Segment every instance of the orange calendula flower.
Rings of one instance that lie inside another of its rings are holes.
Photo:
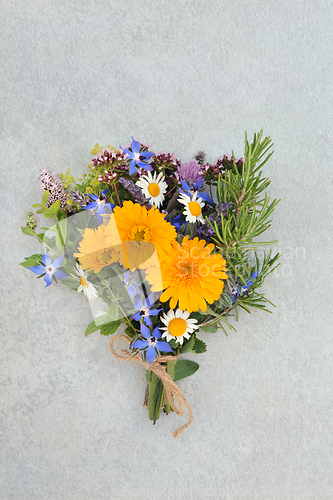
[[[79,259],[82,269],[86,270],[90,270],[97,273],[103,268],[113,263],[118,262],[124,266],[125,262],[122,250],[122,245],[119,237],[114,239],[112,246],[107,243],[105,231],[106,225],[101,225],[96,229],[87,228],[84,233],[82,239],[79,244],[78,252],[73,255]]]
[[[176,235],[176,231],[174,227],[165,220],[164,216],[154,207],[148,210],[145,207],[131,201],[125,201],[122,207],[116,207],[106,227],[105,231],[107,244],[111,245],[114,244],[115,238],[118,234],[123,244],[126,263],[126,267],[131,269],[140,268],[145,269],[152,265],[159,265],[159,261],[163,260],[167,254],[171,249],[171,244],[175,241]]]
[[[215,247],[213,243],[206,245],[206,240],[200,240],[197,237],[190,241],[186,235],[181,245],[175,241],[171,251],[161,263],[160,270],[156,267],[152,267],[146,271],[146,277],[148,281],[152,286],[152,291],[157,291],[164,290],[160,298],[163,303],[170,299],[170,308],[174,309],[179,301],[180,310],[191,312],[201,310],[206,311],[207,307],[207,303],[211,304],[220,297],[224,287],[223,280],[228,278],[226,271],[226,262],[220,254],[212,254]]]

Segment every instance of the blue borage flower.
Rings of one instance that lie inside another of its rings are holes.
[[[109,203],[106,202],[106,198],[105,193],[109,190],[107,189],[102,192],[102,193],[98,198],[96,195],[90,194],[89,195],[94,201],[85,206],[81,208],[89,210],[95,210],[97,207],[96,214],[100,222],[104,221],[103,220],[102,214],[106,214],[105,208],[108,208],[111,212],[115,207],[116,205]],[[86,196],[88,195],[83,195]]]
[[[198,196],[210,204],[214,204],[210,196],[206,193],[200,190],[202,187],[203,181],[203,177],[201,177],[195,182],[190,186],[186,181],[182,179],[181,174],[180,177],[182,188],[179,189],[180,193],[189,195],[193,195],[194,192],[198,192]]]
[[[151,157],[155,156],[155,153],[147,151],[140,152],[140,143],[132,138],[131,149],[123,149],[123,154],[127,155],[127,159],[131,160],[130,165],[129,174],[131,175],[135,174],[137,170],[136,166],[143,168],[148,171],[153,169],[150,164],[146,163],[141,159],[139,159],[143,157],[147,162]],[[121,151],[122,149],[121,145],[120,147]]]
[[[148,327],[141,323],[140,327],[141,331],[141,334],[146,340],[139,339],[131,346],[138,349],[146,349],[146,358],[150,365],[152,364],[156,357],[160,353],[157,351],[168,352],[173,352],[173,351],[169,344],[165,341],[161,341],[157,340],[161,337],[161,333],[157,327],[153,330],[153,335],[151,335]]]
[[[171,222],[171,223],[175,228],[176,230],[180,230],[182,226],[183,225],[185,224],[186,225],[187,223],[185,219],[182,219],[182,215],[180,214],[179,214],[173,218]]]
[[[229,293],[232,297],[233,304],[234,303],[237,301],[239,295],[239,291],[236,285],[232,285]]]
[[[52,264],[51,261],[51,257],[47,252],[42,256],[42,260],[45,266],[38,265],[28,268],[33,272],[38,275],[42,275],[45,273],[44,279],[47,288],[52,282],[52,278],[54,277],[58,279],[69,279],[64,272],[58,269],[61,266],[64,254],[56,258]]]
[[[232,295],[232,298],[234,304],[237,300],[239,296],[244,296],[244,295],[248,296],[248,288],[252,285],[253,285],[254,281],[258,274],[256,270],[251,276],[249,280],[250,281],[247,281],[245,285],[243,284],[239,284],[237,281],[235,285],[232,285],[229,294]]]
[[[251,275],[249,282],[248,280],[246,284],[247,285],[242,285],[240,289],[240,294],[243,295],[248,295],[248,289],[252,284],[253,286],[254,281],[256,278],[258,274],[256,271]]]
[[[154,298],[154,293],[151,293],[145,300],[143,303],[141,299],[137,297],[133,304],[135,308],[140,311],[131,316],[131,319],[138,321],[143,320],[147,326],[152,326],[152,322],[149,316],[157,316],[161,309],[151,309],[155,301]]]
[[[122,283],[126,288],[129,295],[132,301],[133,302],[137,293],[138,293],[139,286],[137,282],[133,279],[130,275],[134,274],[129,271],[123,273],[123,279]]]

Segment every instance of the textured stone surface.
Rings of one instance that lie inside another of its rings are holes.
[[[4,500],[56,500],[174,498],[178,500],[215,499],[329,499],[333,498],[332,461],[332,215],[332,34],[333,10],[329,1],[239,1],[56,0],[1,1],[1,7],[1,255],[1,440],[0,497]],[[156,426],[152,426],[142,405],[145,383],[144,369],[112,359],[107,338],[83,335],[91,314],[82,296],[56,286],[48,287],[17,264],[40,247],[36,242],[20,233],[26,211],[38,198],[38,171],[44,167],[60,172],[70,167],[77,176],[90,161],[89,149],[96,143],[117,145],[136,135],[159,150],[172,151],[186,162],[200,149],[206,150],[209,161],[233,149],[237,157],[243,154],[244,129],[251,135],[262,128],[275,142],[275,154],[266,168],[272,197],[282,198],[267,238],[279,240],[282,267],[264,283],[264,292],[277,306],[272,316],[255,310],[251,316],[241,313],[235,334],[205,334],[209,352],[199,356],[200,371],[180,384],[191,404],[196,418],[190,428],[175,441],[171,435],[182,419],[163,415]]]

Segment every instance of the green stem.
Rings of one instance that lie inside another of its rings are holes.
[[[176,360],[171,360],[167,362],[167,371],[171,378],[173,379],[174,381]],[[165,400],[164,409],[167,414],[174,410],[172,410],[168,397],[166,396]]]
[[[127,324],[131,329],[133,329],[133,325],[132,324],[128,319],[128,318],[120,304],[118,302],[118,306],[123,316],[124,317]],[[106,281],[107,280],[103,280],[103,282],[106,287],[109,291],[111,296],[112,296],[113,300],[117,300],[116,299],[109,285]]]
[[[162,382],[156,374],[151,371],[150,370],[147,376],[149,386],[148,401],[148,407],[149,417],[153,422],[155,424],[160,415],[163,400],[164,392],[164,386]]]
[[[44,242],[42,238],[40,238],[40,237],[34,230],[34,233],[38,240],[46,247],[52,252],[57,255],[57,252],[56,252],[48,245]]]
[[[117,185],[115,182],[114,187],[115,191],[119,206],[121,207],[122,205],[120,200],[118,190]]]
[[[213,200],[212,187],[211,183],[209,186],[211,199]]]
[[[196,235],[197,227],[197,223],[195,222],[193,223],[191,223],[190,230],[190,236],[192,240]]]

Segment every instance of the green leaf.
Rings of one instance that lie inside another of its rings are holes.
[[[207,348],[206,343],[201,340],[197,338],[196,337],[193,349],[193,352],[197,353],[197,354],[206,352]]]
[[[96,324],[95,320],[93,320],[88,326],[86,329],[85,333],[85,337],[86,336],[100,329],[101,327],[101,326]]]
[[[88,326],[85,333],[86,336],[100,329],[101,329],[102,326],[112,322],[112,319],[106,314],[107,315],[99,316],[92,321]]]
[[[66,279],[62,280],[62,284],[63,284],[69,288],[75,291],[77,291],[79,284],[77,280],[76,279],[68,278],[70,279]]]
[[[18,264],[26,268],[29,268],[39,264],[42,263],[42,255],[40,254],[34,254],[30,256],[25,258],[25,262]]]
[[[128,337],[132,338],[138,333],[134,330],[135,329],[129,326],[127,326],[124,332]]]
[[[227,323],[225,319],[222,315],[217,313],[217,312],[213,310],[209,307],[207,307],[206,312],[206,314],[210,314],[215,316],[217,318],[226,323]]]
[[[27,235],[35,236],[35,233],[31,228],[27,227],[21,227],[22,232]]]
[[[61,209],[59,209],[57,213],[57,217],[59,221],[61,221],[67,219],[67,216],[66,212],[65,212]]]
[[[121,324],[121,321],[114,321],[116,322],[108,323],[106,324],[101,326],[100,333],[102,335],[106,336],[111,335],[116,332]]]
[[[60,208],[60,202],[61,201],[57,200],[49,207],[50,214],[51,213],[55,216],[56,216]]]
[[[169,340],[171,341],[168,341],[169,344],[172,349],[175,350],[179,347],[179,343],[177,342],[173,339]]]
[[[49,193],[48,189],[43,195],[42,200],[42,204],[45,208],[46,206],[46,204],[48,200]]]
[[[175,366],[175,373],[174,380],[175,382],[182,379],[187,377],[193,374],[197,371],[199,367],[198,363],[188,360],[178,360]]]
[[[195,341],[195,335],[192,335],[189,340],[186,341],[180,352],[182,354],[186,353],[193,352],[193,348]]]
[[[217,327],[216,325],[208,325],[200,328],[202,329],[202,330],[209,333],[216,333],[218,328]]]

